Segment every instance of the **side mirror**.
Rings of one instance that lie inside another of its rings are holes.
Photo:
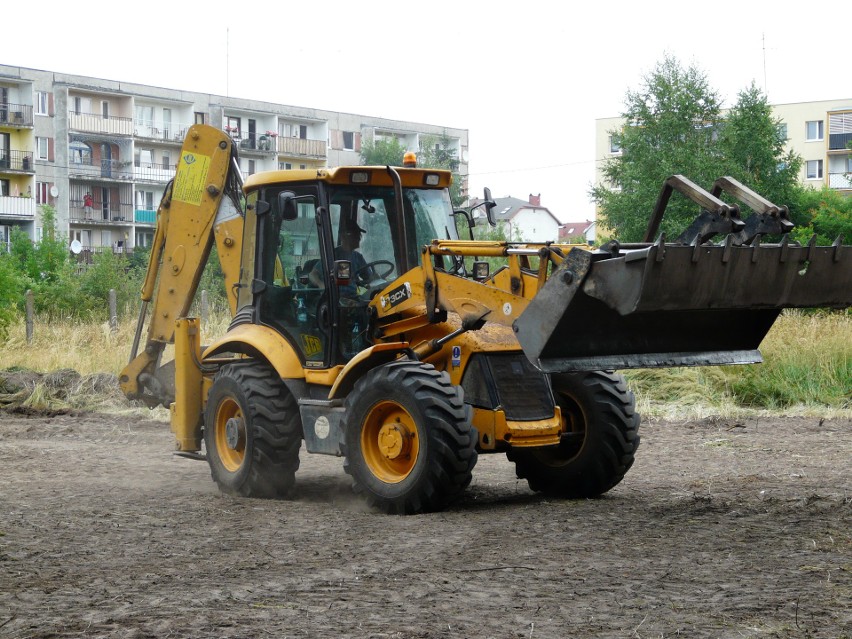
[[[486,212],[486,216],[489,223],[492,227],[496,227],[496,222],[493,217],[492,213],[492,209],[496,207],[496,203],[493,201],[490,189],[491,188],[485,187],[484,192],[484,205]]]
[[[279,210],[281,211],[283,220],[290,221],[298,219],[297,197],[294,192],[285,191],[278,194],[278,200]]]

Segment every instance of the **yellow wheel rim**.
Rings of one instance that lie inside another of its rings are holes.
[[[416,464],[419,453],[419,435],[416,423],[408,411],[395,402],[385,401],[377,404],[366,414],[361,434],[361,450],[368,468],[374,476],[387,483],[399,483],[409,476]]]
[[[214,426],[214,434],[217,454],[225,469],[230,472],[236,472],[244,462],[245,457],[246,435],[244,416],[238,403],[232,399],[226,398],[218,405]]]

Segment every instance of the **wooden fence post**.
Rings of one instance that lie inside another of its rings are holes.
[[[201,309],[200,313],[201,317],[201,325],[206,326],[208,315],[209,310],[208,303],[208,295],[206,290],[201,290]]]
[[[25,294],[26,322],[26,340],[28,344],[32,342],[34,329],[34,295],[32,290],[28,289]]]
[[[117,308],[117,298],[115,289],[110,289],[109,294],[109,299],[110,329],[112,333],[116,333],[118,329]]]

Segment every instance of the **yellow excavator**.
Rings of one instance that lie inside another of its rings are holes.
[[[285,497],[294,490],[300,451],[340,456],[356,490],[378,509],[401,514],[438,510],[453,502],[469,484],[478,454],[505,453],[533,490],[564,498],[596,497],[619,483],[632,464],[639,442],[639,414],[619,369],[761,362],[758,346],[784,307],[845,307],[852,304],[852,246],[790,243],[788,213],[730,178],[720,178],[709,192],[678,175],[665,182],[644,243],[601,246],[473,241],[476,215],[470,210],[454,211],[449,196],[450,172],[416,167],[360,166],[258,173],[242,180],[232,138],[214,127],[196,124],[187,133],[175,175],[161,202],[130,362],[119,378],[127,397],[170,409],[178,454],[207,460],[215,483],[226,493],[251,497]],[[187,316],[214,241],[233,318],[225,334],[202,346],[198,319]],[[655,235],[670,196],[677,190],[701,208],[695,222],[673,243]],[[754,212],[742,221],[739,205],[722,201],[723,192]],[[458,239],[456,218],[470,229],[470,239]],[[489,222],[494,204],[487,191],[482,207]],[[174,359],[164,363],[166,345],[174,344]]]

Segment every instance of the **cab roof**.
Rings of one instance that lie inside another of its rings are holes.
[[[244,181],[243,190],[247,192],[267,186],[279,184],[316,181],[339,185],[356,184],[364,186],[392,186],[393,182],[385,166],[342,166],[344,167],[267,171],[253,174]],[[400,177],[403,187],[412,188],[428,188],[439,189],[449,187],[452,181],[451,171],[441,169],[409,168],[394,167]]]

